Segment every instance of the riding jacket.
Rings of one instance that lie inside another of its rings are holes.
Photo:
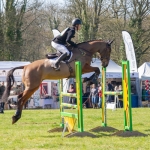
[[[76,37],[74,36],[75,34],[75,27],[70,27],[68,28],[67,28],[61,32],[61,34],[55,37],[52,41],[58,44],[67,45],[67,43],[68,43],[73,46],[76,47],[76,45],[72,40],[71,42],[71,38],[72,38]]]

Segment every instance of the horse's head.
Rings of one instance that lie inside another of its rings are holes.
[[[104,42],[102,47],[99,47],[101,48],[97,51],[100,55],[100,57],[102,64],[103,67],[107,67],[109,63],[111,50],[111,45],[113,41],[112,39],[112,41]]]
[[[84,56],[88,56],[87,58],[88,60],[89,56],[91,57],[94,55],[92,54],[99,53],[102,64],[103,67],[107,67],[109,63],[111,50],[111,45],[113,41],[114,40],[106,42],[102,40],[92,40],[90,41],[79,43],[77,49],[79,51],[74,51],[74,53],[78,52],[80,53]],[[75,48],[70,47],[68,48],[73,50]],[[85,55],[82,54],[84,52]],[[91,60],[90,58],[89,61]]]

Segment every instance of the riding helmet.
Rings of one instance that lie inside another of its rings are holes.
[[[72,26],[79,25],[81,24],[81,20],[78,18],[76,18],[72,20]]]

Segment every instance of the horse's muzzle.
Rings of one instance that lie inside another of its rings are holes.
[[[108,63],[104,62],[106,63],[102,63],[102,65],[105,69],[108,65]]]

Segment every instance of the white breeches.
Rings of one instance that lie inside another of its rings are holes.
[[[64,45],[58,44],[52,41],[51,43],[52,47],[59,51],[63,53],[67,53],[67,56],[69,56],[70,52],[68,50]]]

